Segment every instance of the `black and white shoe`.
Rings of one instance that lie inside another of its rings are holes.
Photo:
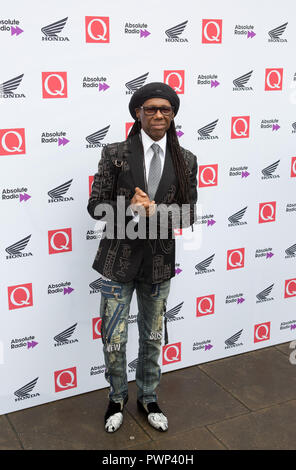
[[[105,425],[105,429],[108,433],[112,433],[118,430],[122,424],[123,422],[123,408],[127,401],[127,397],[123,403],[119,402],[117,402],[109,401],[108,407],[104,417]]]
[[[138,399],[137,402],[138,409],[146,414],[149,424],[156,429],[163,432],[168,430],[168,419],[163,413],[156,402],[151,402],[147,404],[142,404]]]

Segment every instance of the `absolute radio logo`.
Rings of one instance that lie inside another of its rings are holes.
[[[71,228],[63,228],[65,229],[60,229],[52,230],[48,231],[48,238],[49,254],[54,254],[67,252],[72,251],[72,232]]]
[[[209,84],[211,88],[216,88],[220,85],[220,81],[218,81],[218,75],[216,74],[199,74],[197,78],[197,85],[205,86],[209,86]]]
[[[28,194],[28,188],[23,186],[24,187],[16,188],[4,188],[2,191],[2,200],[6,200],[10,199],[11,200],[15,200],[17,199],[20,203],[25,202],[32,197]]]
[[[202,22],[202,43],[205,44],[221,44],[222,42],[222,19],[203,19]]]
[[[14,395],[18,398],[15,398],[15,402],[22,401],[26,399],[33,398],[41,395],[38,393],[31,393],[35,387],[38,379],[40,377],[37,377],[14,392]]]
[[[42,96],[44,99],[59,98],[68,98],[67,89],[67,72],[42,72]]]
[[[92,230],[87,230],[85,238],[87,240],[97,240],[102,239],[104,230],[103,228],[98,228],[100,229],[94,229],[96,230],[90,229]]]
[[[105,373],[105,364],[101,364],[103,365],[93,366],[91,367],[90,372],[90,376],[98,375],[101,374]]]
[[[163,346],[162,363],[164,365],[166,365],[178,362],[182,361],[181,360],[181,342],[178,343],[170,344]]]
[[[132,22],[126,22],[124,28],[124,34],[132,35],[136,35],[140,38],[146,38],[151,34],[148,30],[148,26],[149,25],[144,22],[130,23]]]
[[[184,132],[180,129],[182,129],[182,125],[177,124],[175,127],[176,129],[176,134],[178,138],[182,137],[184,134]]]
[[[11,349],[26,348],[27,350],[32,349],[39,344],[35,339],[36,339],[35,336],[31,336],[33,335],[29,336],[26,336],[22,338],[15,338],[11,340],[10,350]]]
[[[107,78],[104,76],[99,77],[99,76],[90,77],[88,76],[84,76],[82,83],[82,88],[97,88],[99,92],[104,92],[110,88],[110,87],[107,83]]]
[[[196,317],[201,317],[215,313],[215,294],[210,294],[205,296],[199,297],[196,298]]]
[[[64,28],[67,21],[68,17],[62,19],[48,25],[41,28],[41,32],[43,33],[42,40],[43,41],[69,41],[69,38],[65,36],[59,36],[59,35],[62,31]]]
[[[0,84],[0,98],[25,98],[25,95],[22,93],[15,93],[15,90],[17,90],[21,82],[24,75],[25,74],[22,74],[18,76],[4,82]]]
[[[245,138],[249,138],[250,124],[250,116],[235,116],[231,118],[231,139]]]
[[[170,86],[178,94],[184,94],[185,84],[185,71],[183,70],[165,70],[164,73],[164,83]]]
[[[288,203],[286,207],[286,212],[292,212],[296,211],[296,203]]]
[[[246,225],[247,223],[246,221],[242,221],[240,220],[244,217],[247,207],[247,206],[241,209],[237,212],[231,215],[228,219],[229,222],[228,227],[230,227],[242,225]]]
[[[165,42],[179,42],[181,43],[188,42],[188,39],[183,37],[182,35],[187,25],[188,21],[189,20],[187,20],[183,22],[172,27],[171,27],[165,31],[165,33],[167,37],[165,38]]]
[[[86,144],[86,148],[96,148],[105,146],[108,143],[103,143],[101,142],[106,136],[110,127],[110,125],[107,126],[91,134],[86,137],[86,142],[87,140],[88,144]]]
[[[288,329],[290,330],[294,330],[296,327],[296,320],[289,320],[291,321],[282,322],[280,325],[280,330]]]
[[[24,252],[25,249],[30,241],[31,235],[28,235],[28,236],[20,240],[9,246],[5,249],[6,253],[8,253],[8,256],[6,256],[6,259],[11,259],[32,256],[32,253],[27,251]]]
[[[67,133],[65,131],[61,131],[49,132],[45,131],[47,132],[42,132],[41,137],[41,143],[44,144],[53,143],[57,143],[59,147],[62,146],[64,147],[66,144],[70,142],[66,137]]]
[[[274,248],[268,247],[266,248],[260,249],[256,249],[255,254],[255,258],[261,258],[270,259],[274,256],[273,249]]]
[[[105,44],[110,42],[110,28],[109,17],[89,16],[85,16],[85,21],[86,43],[100,43]]]
[[[296,243],[294,244],[285,250],[286,255],[285,258],[292,258],[296,257]]]
[[[238,304],[242,304],[245,300],[244,294],[241,291],[240,293],[228,295],[226,296],[225,303],[226,304],[236,303],[238,306]]]
[[[198,263],[195,267],[196,270],[195,275],[199,274],[203,274],[213,272],[215,272],[215,269],[207,269],[211,264],[215,255],[214,253],[213,255],[212,255]]]
[[[0,19],[0,32],[11,32],[11,36],[13,36],[17,37],[25,31],[19,27],[20,21],[14,18],[15,19]]]
[[[236,167],[234,166],[230,167],[229,171],[229,175],[230,177],[235,176],[239,176],[242,178],[247,178],[250,174],[248,170],[249,167],[245,165],[246,166],[242,166]]]
[[[283,82],[283,68],[268,68],[266,69],[265,70],[265,91],[280,91],[282,90]]]
[[[218,184],[218,164],[211,164],[207,165],[199,165],[199,173],[198,177],[199,185],[200,189],[202,187],[217,186]]]
[[[257,35],[256,34],[254,31],[254,25],[249,24],[245,25],[242,25],[236,24],[234,30],[234,35],[238,36],[245,37],[248,39],[252,39],[253,38]]]
[[[165,312],[164,316],[167,320],[168,322],[180,320],[182,320],[185,318],[182,316],[176,316],[179,314],[184,302],[183,300],[182,302],[177,305],[171,309]]]
[[[262,291],[257,294],[256,297],[257,298],[256,303],[259,303],[266,302],[274,300],[274,298],[269,296],[274,286],[274,284],[273,284],[269,286]]]
[[[261,171],[262,174],[261,179],[263,180],[280,178],[280,175],[278,174],[274,174],[279,164],[280,160],[280,159],[275,162],[269,165],[263,169]]]
[[[276,201],[271,201],[273,202],[269,202],[259,203],[259,218],[258,222],[261,223],[274,222],[276,219]]]
[[[253,89],[251,86],[247,86],[248,83],[252,75],[253,71],[254,70],[252,70],[234,79],[233,82],[234,88],[233,86],[233,91],[253,91]]]
[[[270,336],[271,322],[266,322],[264,323],[258,324],[254,326],[254,343],[255,343],[268,340],[270,339]]]
[[[202,225],[206,224],[207,227],[212,227],[216,222],[215,217],[214,219],[214,214],[210,213],[209,214],[201,215],[203,216],[198,215],[197,217],[196,224]]]
[[[242,333],[243,329],[240,330],[227,339],[225,341],[225,349],[228,349],[241,346],[244,344],[242,343],[243,342],[237,343]]]
[[[275,118],[271,119],[263,119],[261,122],[260,128],[265,129],[269,129],[273,131],[276,131],[280,129],[279,120]]]
[[[62,293],[63,295],[70,294],[74,291],[74,288],[71,287],[71,282],[67,281],[62,281],[64,282],[53,283],[49,284],[47,289],[47,293],[49,294],[53,294]]]
[[[13,129],[0,129],[0,155],[22,155],[26,153],[25,136],[25,128],[15,128]]]
[[[146,73],[140,76],[125,83],[125,85],[128,90],[127,92],[126,90],[126,94],[132,94],[137,90],[142,87],[145,83],[149,74],[149,72]]]
[[[285,38],[280,37],[285,33],[288,22],[276,27],[268,32],[268,37],[269,35],[268,42],[279,42],[284,43],[282,42],[287,42],[287,39]]]
[[[245,253],[245,248],[237,248],[239,249],[235,249],[227,250],[227,270],[239,269],[244,267]]]
[[[204,126],[197,131],[199,135],[198,140],[209,140],[218,139],[218,136],[216,135],[211,135],[214,130],[215,130],[218,120],[217,118],[216,120]]]
[[[78,342],[78,339],[70,339],[76,329],[77,323],[75,323],[75,324],[66,329],[54,336],[54,341],[55,341],[54,345],[55,347],[60,346],[62,346],[75,343]]]
[[[65,196],[69,189],[72,183],[73,179],[70,180],[52,189],[47,193],[50,198],[49,200],[48,198],[48,203],[66,202],[73,201],[73,197],[67,197]]]
[[[77,387],[77,375],[76,367],[55,371],[54,374],[55,392],[58,392],[66,390]]]
[[[212,349],[213,347],[213,346],[210,339],[206,339],[208,340],[198,341],[194,342],[193,345],[192,350],[194,351],[201,350],[208,351]]]
[[[28,284],[23,284],[11,286],[8,287],[8,306],[9,310],[13,310],[21,308],[33,306],[33,300],[32,283],[26,283]]]
[[[296,278],[291,278],[293,279],[285,280],[285,291],[284,298],[296,297]]]
[[[92,318],[92,336],[93,340],[99,339],[102,338],[101,326],[102,324],[102,318],[100,317],[95,317],[97,318]]]

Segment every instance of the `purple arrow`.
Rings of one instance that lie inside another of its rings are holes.
[[[210,344],[206,345],[205,346],[205,351],[208,350],[210,350],[213,346]]]
[[[207,222],[207,226],[211,226],[215,224],[217,222],[213,219],[209,219]]]
[[[147,37],[149,34],[150,36],[150,32],[145,29],[146,30],[140,30],[140,38],[143,37]]]
[[[28,350],[30,347],[34,348],[38,343],[39,342],[31,341],[33,342],[28,342],[27,344]]]
[[[181,273],[182,271],[182,269],[178,268],[176,269],[175,270],[175,274],[177,274],[177,275]]]
[[[273,124],[272,129],[272,131],[276,130],[276,131],[281,127],[277,124]]]
[[[248,31],[247,38],[252,38],[257,34],[252,31]]]
[[[101,90],[105,91],[109,88],[111,88],[105,83],[99,83],[99,91],[103,91]]]
[[[245,299],[243,298],[238,298],[237,300],[237,304],[239,304],[245,301]]]
[[[20,194],[20,202],[24,201],[22,200],[27,201],[30,197],[31,199],[31,196],[25,193],[24,194]]]
[[[290,327],[291,331],[292,330],[296,328],[296,324],[292,324]]]
[[[275,255],[271,252],[269,252],[266,254],[266,258],[270,258]]]
[[[242,171],[242,175],[241,173],[242,179],[243,177],[247,177],[251,174],[247,171]]]
[[[64,288],[64,296],[66,294],[70,294],[74,289],[70,287],[66,288]]]
[[[213,87],[217,87],[220,83],[216,80],[212,81],[214,80],[211,80],[211,89]]]
[[[63,145],[63,146],[67,144],[69,141],[69,140],[63,137],[64,138],[58,138],[58,146]]]
[[[11,35],[12,35],[16,34],[17,36],[23,32],[25,32],[22,29],[17,26],[16,27],[12,26],[11,29]]]
[[[181,137],[185,134],[181,131],[177,131],[176,134],[178,137]]]

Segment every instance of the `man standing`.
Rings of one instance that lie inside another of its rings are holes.
[[[103,148],[88,205],[88,212],[94,219],[101,219],[107,213],[107,205],[113,209],[114,215],[107,217],[105,237],[101,241],[93,266],[102,276],[100,315],[102,319],[102,338],[106,369],[105,378],[110,383],[109,402],[105,417],[105,431],[112,432],[118,430],[123,421],[123,409],[128,397],[128,389],[126,369],[126,347],[128,332],[128,315],[133,291],[136,290],[138,306],[139,349],[136,370],[137,400],[138,408],[146,414],[150,425],[161,431],[168,430],[168,419],[159,407],[155,391],[160,381],[161,369],[158,363],[163,335],[163,322],[170,285],[170,280],[175,274],[175,251],[174,228],[190,226],[196,221],[197,181],[197,160],[193,154],[179,145],[174,122],[180,104],[179,97],[171,87],[160,82],[153,82],[142,87],[133,94],[129,104],[129,110],[135,122],[126,141],[108,145]],[[119,195],[124,199],[123,209],[126,213],[123,224],[117,210]],[[133,228],[133,233],[144,224],[141,237],[128,236],[128,228]],[[107,236],[110,226],[115,235]],[[165,212],[167,223],[162,222]],[[160,231],[166,229],[165,238]],[[156,230],[150,230],[152,225]]]

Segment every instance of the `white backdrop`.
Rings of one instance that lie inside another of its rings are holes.
[[[121,2],[112,0],[101,6],[93,0],[76,3],[53,0],[45,9],[42,3],[16,0],[1,8],[0,29],[2,64],[0,72],[0,127],[1,207],[0,362],[0,410],[1,414],[105,387],[103,354],[99,330],[100,276],[91,267],[98,245],[101,228],[89,216],[86,210],[92,174],[96,172],[102,145],[125,139],[126,124],[132,121],[127,108],[133,88],[151,81],[166,81],[177,89],[182,104],[176,120],[180,144],[197,155],[199,166],[199,218],[193,233],[189,229],[177,236],[176,272],[168,302],[168,322],[169,344],[163,350],[161,360],[163,373],[295,339],[296,266],[295,197],[296,165],[295,61],[296,9],[293,1],[277,2],[249,0],[246,5],[232,0],[204,2]],[[128,378],[134,381],[137,350],[136,302],[133,298],[130,319],[128,354]],[[91,135],[102,130],[94,145]]]

